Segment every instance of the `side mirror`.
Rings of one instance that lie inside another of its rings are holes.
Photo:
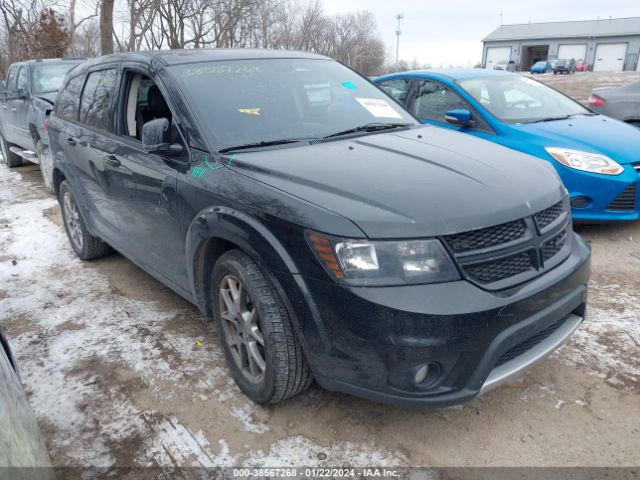
[[[6,84],[5,80],[1,80],[0,83],[0,92],[5,92],[6,90]]]
[[[171,129],[169,120],[166,118],[158,118],[145,123],[142,128],[141,137],[143,148],[150,153],[156,153],[174,156],[179,156],[182,152],[182,147],[179,143],[171,144]]]
[[[446,112],[445,115],[445,119],[448,123],[465,127],[469,127],[475,124],[472,113],[466,109],[454,109]]]

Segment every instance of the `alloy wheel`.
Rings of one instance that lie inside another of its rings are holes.
[[[264,380],[266,365],[264,341],[259,314],[246,288],[237,277],[227,273],[221,281],[219,289],[219,297],[220,315],[225,339],[236,365],[247,379],[255,384],[259,384]]]
[[[78,208],[73,198],[67,190],[64,194],[63,199],[64,219],[70,238],[77,250],[82,250],[83,246],[83,234],[81,224],[81,219]]]

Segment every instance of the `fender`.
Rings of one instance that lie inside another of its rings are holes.
[[[303,277],[299,274],[298,267],[279,240],[257,219],[239,210],[224,206],[215,206],[203,209],[195,216],[188,228],[185,247],[187,272],[194,302],[205,316],[212,317],[212,309],[209,296],[210,285],[208,279],[209,271],[217,255],[224,253],[211,248],[210,240],[215,239],[229,242],[236,245],[260,265],[266,267],[264,272],[274,284],[287,308],[295,330],[305,351],[315,350],[324,351],[331,346],[331,342],[322,328],[318,308],[310,297]],[[292,280],[288,284],[288,289],[297,287],[299,296],[307,299],[303,310],[294,308],[289,299],[291,292],[286,292],[276,277],[286,275]],[[311,370],[316,369],[310,357]]]
[[[226,206],[215,206],[201,210],[194,218],[188,228],[185,249],[187,265],[187,272],[192,292],[202,310],[207,312],[208,296],[202,287],[204,282],[201,282],[203,264],[206,260],[206,252],[202,250],[212,238],[228,241],[238,246],[255,261],[265,265],[270,271],[297,274],[298,269],[294,261],[276,237],[258,220],[243,212]]]

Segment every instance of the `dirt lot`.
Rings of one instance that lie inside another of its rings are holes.
[[[438,410],[408,410],[381,405],[313,387],[299,397],[274,407],[259,407],[244,399],[228,375],[219,341],[211,325],[194,307],[117,254],[87,264],[77,260],[67,243],[56,201],[45,192],[37,166],[26,166],[10,172],[0,165],[0,322],[10,338],[31,403],[37,414],[55,465],[72,466],[237,466],[337,465],[416,466],[638,466],[640,458],[640,224],[579,227],[579,232],[593,244],[593,275],[588,320],[566,346],[515,384],[504,386],[463,406]],[[598,79],[583,74],[565,78],[543,77],[558,87],[583,96]]]

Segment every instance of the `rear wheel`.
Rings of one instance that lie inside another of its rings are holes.
[[[36,152],[45,188],[46,188],[49,193],[54,193],[53,180],[53,160],[50,149],[44,147],[41,140],[37,140],[36,145]]]
[[[89,234],[72,191],[70,189],[67,181],[63,181],[60,186],[58,198],[61,208],[65,229],[71,245],[77,256],[83,260],[91,260],[108,254],[112,249],[99,238]]]
[[[215,264],[212,276],[212,297],[213,313],[231,373],[239,388],[252,400],[261,404],[273,404],[294,396],[306,389],[312,381],[312,375],[286,308],[273,284],[252,259],[239,250],[230,250],[222,255]]]
[[[9,168],[19,167],[23,165],[23,159],[18,155],[14,153],[9,150],[10,144],[6,140],[2,134],[0,134],[0,149],[5,162]]]

